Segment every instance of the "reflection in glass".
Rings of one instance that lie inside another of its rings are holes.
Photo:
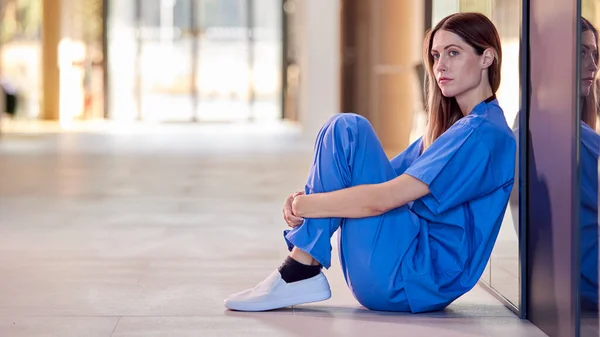
[[[580,288],[581,318],[580,326],[581,336],[598,336],[599,332],[598,325],[598,194],[598,163],[600,143],[600,136],[598,132],[598,82],[597,78],[599,57],[598,50],[598,32],[594,25],[585,18],[581,18],[580,68],[580,105],[581,109],[580,134],[580,206],[580,250],[581,266]],[[590,11],[590,1],[584,1],[583,15],[591,14],[590,18],[596,18],[595,11]]]
[[[580,152],[581,174],[581,212],[580,216],[581,226],[581,299],[582,309],[596,311],[598,310],[598,182],[598,158],[600,142],[600,135],[596,133],[597,109],[597,99],[596,76],[598,68],[597,30],[586,19],[582,19],[581,48],[581,143]]]

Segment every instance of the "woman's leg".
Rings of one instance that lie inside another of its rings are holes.
[[[284,233],[285,238],[293,257],[307,257],[302,251],[328,269],[331,262],[331,237],[341,226],[340,245],[340,258],[346,281],[361,304],[373,309],[388,310],[409,310],[398,275],[401,260],[418,231],[418,219],[404,206],[379,216],[359,219],[326,218],[306,219],[302,225]],[[305,188],[306,194],[328,192],[362,184],[373,184],[388,181],[397,176],[371,126],[366,119],[355,114],[338,114],[331,118],[320,130],[315,146],[315,155]],[[323,273],[306,280],[285,284],[280,281],[278,274],[273,274],[252,290],[233,295],[227,306],[239,310],[266,310],[284,302],[278,299],[287,296],[297,298],[294,293],[307,292],[316,287],[324,287],[322,282],[317,285],[319,277],[324,279]],[[300,261],[307,265],[309,260]],[[300,304],[308,301],[293,303]]]
[[[397,176],[388,159],[370,123],[364,117],[354,114],[336,114],[326,122],[318,134],[315,146],[315,152],[305,188],[305,194],[329,192],[363,184],[372,184],[384,182],[392,179]],[[291,230],[283,231],[290,251],[295,247],[309,254],[327,269],[331,265],[331,247],[330,238],[345,220],[341,218],[320,218],[318,219],[305,219],[304,224]]]
[[[359,302],[372,309],[409,311],[399,275],[401,260],[419,231],[419,219],[405,206],[393,210],[380,216],[357,219],[325,218],[317,219],[305,219],[304,224],[284,233],[290,250],[295,247],[310,255],[325,267],[329,269],[331,261],[331,236],[340,227],[339,243],[340,259],[346,281]],[[306,194],[327,192],[363,184],[381,183],[392,179],[397,176],[370,124],[365,118],[354,114],[340,114],[331,118],[320,131],[315,148],[315,155],[305,189]]]

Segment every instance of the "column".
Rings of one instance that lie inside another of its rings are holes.
[[[340,0],[303,0],[294,2],[299,6],[299,37],[301,48],[299,64],[300,68],[299,118],[304,133],[308,139],[314,139],[323,123],[340,110]]]
[[[42,57],[41,64],[43,89],[40,109],[41,113],[41,118],[47,120],[58,120],[60,115],[59,112],[60,108],[60,92],[59,88],[60,80],[60,76],[58,64],[58,50],[61,34],[61,0],[42,0]]]
[[[413,116],[421,110],[421,91],[415,67],[421,60],[422,50],[424,11],[424,4],[418,1],[370,0],[371,8],[370,20],[371,34],[371,79],[368,117],[371,121],[387,153],[392,156],[404,150],[409,144],[413,122]]]

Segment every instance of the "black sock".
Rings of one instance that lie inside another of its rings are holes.
[[[318,275],[321,269],[321,265],[305,265],[299,262],[288,256],[283,264],[279,267],[279,271],[283,280],[287,283],[290,283],[307,279]]]

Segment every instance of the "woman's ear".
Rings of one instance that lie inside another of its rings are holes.
[[[483,60],[482,64],[483,68],[487,68],[490,67],[495,59],[496,55],[496,54],[494,50],[495,49],[489,48],[485,50],[484,49],[483,55],[481,56],[483,56],[482,60]]]

